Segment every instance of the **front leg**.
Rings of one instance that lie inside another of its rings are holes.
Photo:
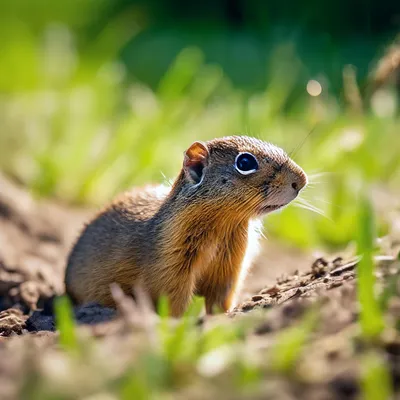
[[[174,285],[168,290],[167,295],[169,302],[170,311],[170,315],[177,318],[182,316],[186,310],[189,305],[193,295],[194,291],[194,279],[193,274],[187,274],[186,279],[174,282]]]
[[[196,294],[205,297],[206,314],[213,314],[214,307],[217,307],[225,312],[229,311],[234,307],[237,294],[240,288],[243,278],[242,267],[242,263],[240,259],[232,260],[228,263],[225,257],[220,256],[213,261],[209,268],[201,277],[196,286]],[[235,264],[231,262],[235,260]]]
[[[158,275],[151,276],[151,280],[146,282],[147,287],[151,287],[155,290],[151,295],[157,309],[160,296],[164,296],[168,299],[168,303],[170,316],[177,318],[181,317],[184,313],[189,305],[194,293],[195,287],[195,275],[188,269],[182,269],[171,267],[161,270],[158,270]]]
[[[238,291],[239,281],[236,277],[236,279],[230,279],[230,282],[222,282],[218,284],[215,284],[211,287],[209,287],[205,295],[205,299],[206,313],[210,315],[214,313],[216,307],[224,312],[228,312],[235,306],[237,293]]]

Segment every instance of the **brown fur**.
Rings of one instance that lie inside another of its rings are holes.
[[[101,212],[86,226],[69,257],[65,281],[68,294],[78,303],[93,301],[109,306],[115,306],[110,291],[110,284],[116,281],[126,293],[131,293],[133,285],[142,284],[155,303],[162,294],[168,295],[172,315],[179,316],[185,311],[194,293],[206,297],[206,311],[211,314],[214,304],[226,311],[233,307],[235,298],[251,260],[249,236],[253,233],[253,222],[268,212],[285,205],[297,196],[291,184],[296,183],[299,190],[307,184],[306,175],[281,149],[256,139],[243,136],[233,136],[193,145],[186,151],[182,170],[170,190],[159,187],[146,187],[123,194]],[[241,175],[234,167],[235,157],[241,152],[250,152],[258,159],[259,169],[252,175]]]

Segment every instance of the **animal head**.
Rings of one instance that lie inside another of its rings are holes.
[[[307,177],[304,171],[280,148],[272,144],[253,138],[245,136],[231,136],[216,139],[206,142],[195,142],[185,151],[181,177],[184,181],[182,193],[185,197],[191,197],[195,203],[200,199],[204,203],[218,205],[223,208],[228,206],[233,212],[244,213],[249,216],[259,216],[278,209],[285,206],[297,197],[298,193],[307,185]]]

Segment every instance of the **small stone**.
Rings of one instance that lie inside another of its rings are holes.
[[[342,265],[343,259],[343,258],[339,256],[340,257],[336,257],[332,262],[332,263],[334,267],[338,267]]]
[[[249,311],[253,309],[255,307],[256,303],[252,301],[249,301],[242,304],[242,310],[245,311]]]
[[[276,286],[274,286],[268,289],[264,289],[261,293],[262,294],[268,294],[272,297],[275,297],[280,292],[280,288]]]
[[[263,335],[272,332],[273,330],[272,326],[270,322],[264,322],[257,327],[254,332],[257,335]]]
[[[343,282],[341,281],[334,281],[329,287],[328,289],[331,289],[342,286],[343,284]]]
[[[311,270],[314,277],[320,277],[326,274],[327,270],[328,262],[323,258],[319,258],[315,260],[311,267]]]

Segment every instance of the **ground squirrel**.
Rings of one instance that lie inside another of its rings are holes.
[[[70,254],[66,271],[65,282],[67,292],[76,303],[95,302],[108,306],[114,306],[109,284],[115,282],[127,293],[132,293],[133,286],[139,284],[147,291],[155,304],[161,295],[166,295],[169,300],[171,314],[177,317],[182,315],[194,294],[205,297],[206,313],[212,313],[213,306],[217,306],[228,312],[235,304],[235,299],[253,257],[257,241],[256,226],[261,217],[290,203],[307,183],[307,177],[303,170],[280,148],[260,140],[244,136],[231,136],[192,144],[184,154],[183,166],[172,187],[152,186],[134,189],[119,196],[86,226]]]

